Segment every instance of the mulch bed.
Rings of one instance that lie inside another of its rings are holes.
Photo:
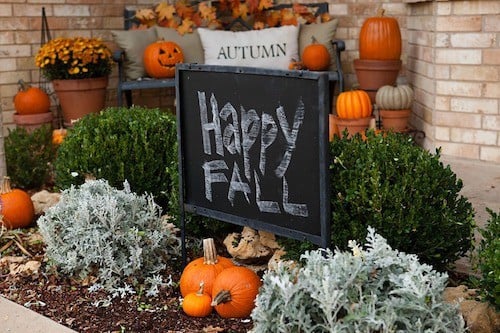
[[[117,297],[108,302],[108,295],[101,291],[88,292],[88,283],[80,281],[75,281],[60,275],[50,269],[45,261],[43,245],[41,241],[29,241],[36,233],[36,229],[31,229],[24,233],[16,233],[16,236],[0,238],[1,257],[14,256],[21,256],[28,260],[41,261],[41,266],[37,274],[26,273],[10,274],[9,265],[2,265],[0,260],[0,295],[10,300],[26,307],[78,332],[187,332],[247,332],[253,327],[251,318],[237,319],[223,319],[214,311],[210,316],[203,318],[195,318],[185,315],[180,305],[180,293],[177,285],[161,289],[158,297],[148,297],[139,294],[129,295],[123,298]],[[173,281],[179,281],[180,270],[171,269],[163,273],[165,277],[171,275]],[[10,246],[6,247],[10,241]]]

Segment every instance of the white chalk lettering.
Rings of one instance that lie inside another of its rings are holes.
[[[228,180],[224,173],[220,172],[213,173],[212,171],[221,170],[227,170],[228,166],[224,160],[215,160],[206,162],[202,166],[204,171],[205,183],[205,196],[211,203],[213,199],[212,194],[212,183],[227,183]]]
[[[198,96],[200,111],[200,118],[201,122],[203,143],[204,151],[207,154],[212,154],[211,145],[210,135],[210,131],[214,131],[214,136],[216,148],[216,153],[222,156],[224,155],[223,148],[222,137],[221,133],[220,120],[218,116],[217,102],[214,95],[212,94],[210,101],[212,109],[212,122],[208,122],[208,114],[207,110],[205,92],[198,92]]]
[[[229,188],[228,194],[228,198],[232,205],[234,205],[234,200],[236,192],[242,192],[244,195],[247,202],[250,203],[249,194],[251,194],[251,190],[249,184],[243,181],[240,172],[239,168],[237,163],[235,162],[233,167],[233,171]]]
[[[243,140],[242,144],[243,148],[243,156],[245,175],[247,179],[251,178],[250,164],[250,160],[249,151],[255,142],[259,134],[260,130],[260,119],[255,110],[251,109],[247,111],[241,106],[242,120],[242,125],[241,123]]]
[[[220,112],[220,117],[226,121],[231,114],[232,122],[225,127],[223,137],[223,141],[224,145],[228,151],[232,154],[241,153],[240,133],[238,129],[239,128],[239,124],[237,111],[230,103],[226,103]]]
[[[297,204],[289,203],[288,198],[289,200],[289,193],[288,182],[287,182],[285,177],[283,177],[283,205],[285,212],[286,212],[292,215],[297,216],[307,217],[308,215],[308,210],[307,205],[303,204]]]
[[[265,175],[266,157],[266,149],[271,146],[271,145],[275,140],[277,136],[278,131],[277,126],[272,116],[266,113],[262,113],[262,122],[261,147],[259,163],[259,168],[262,174]]]
[[[276,213],[281,213],[281,211],[277,202],[273,201],[267,201],[261,200],[261,194],[260,179],[256,171],[254,171],[254,175],[256,188],[256,200],[258,207],[261,212]]]

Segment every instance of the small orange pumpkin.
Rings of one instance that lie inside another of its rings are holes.
[[[314,36],[312,38],[312,43],[306,46],[303,51],[302,58],[302,62],[305,67],[310,70],[315,71],[321,71],[326,70],[330,67],[331,58],[328,50],[324,44],[318,43]]]
[[[25,191],[18,189],[11,189],[10,177],[5,176],[2,183],[0,194],[0,213],[2,216],[0,223],[1,224],[8,229],[23,228],[28,226],[33,222],[34,214],[34,206],[30,196]]]
[[[254,271],[242,266],[233,266],[222,271],[217,277],[214,282],[212,290],[212,305],[220,316],[224,318],[241,318],[249,316],[255,306],[255,299],[258,293],[261,283],[260,279]]]
[[[48,95],[42,90],[38,88],[32,86],[26,83],[22,79],[17,82],[19,87],[17,93],[14,97],[14,105],[17,113],[21,115],[27,115],[43,113],[48,112],[50,108],[50,100]]]
[[[337,98],[336,107],[337,114],[339,118],[351,119],[356,118],[363,118],[370,117],[372,113],[372,106],[370,98],[368,94],[363,90],[353,90],[340,93]]]
[[[174,42],[170,41],[158,41],[147,46],[143,54],[144,67],[148,75],[154,78],[171,78],[175,76],[175,64],[184,62],[184,57],[183,52],[180,46]]]
[[[367,18],[361,27],[359,39],[359,49],[360,59],[381,60],[396,60],[400,59],[402,46],[401,34],[398,22],[395,18],[384,16],[384,9],[380,9],[378,15],[379,16]]]
[[[63,128],[61,128],[53,130],[52,135],[52,143],[55,145],[60,145],[64,140],[67,135],[67,130]]]
[[[181,294],[184,298],[189,293],[195,292],[199,290],[199,286],[202,281],[204,284],[204,288],[210,296],[213,284],[213,283],[217,275],[225,269],[234,265],[230,259],[217,255],[213,238],[203,239],[203,246],[204,256],[196,259],[189,263],[184,269],[180,278],[180,288]]]
[[[212,302],[210,295],[204,293],[204,282],[200,282],[200,287],[198,291],[194,293],[188,293],[184,298],[182,304],[182,308],[185,313],[190,316],[195,317],[205,317],[209,315],[212,311],[211,300]]]

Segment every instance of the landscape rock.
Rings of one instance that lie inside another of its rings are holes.
[[[46,189],[41,191],[33,194],[31,197],[34,205],[35,215],[39,215],[45,213],[46,210],[59,202],[61,194],[60,193],[48,192]]]
[[[445,289],[443,296],[444,300],[449,303],[458,304],[467,326],[471,333],[496,333],[500,332],[500,314],[496,312],[493,306],[486,302],[482,302],[478,300],[477,290],[473,289],[468,289],[464,284],[457,287],[449,287]]]
[[[263,231],[258,231],[248,227],[244,227],[241,233],[242,234],[234,233],[228,235],[223,242],[229,254],[237,261],[248,264],[262,263],[268,261],[276,250],[280,247],[276,241],[274,234]]]

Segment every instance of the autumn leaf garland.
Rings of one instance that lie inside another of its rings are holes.
[[[139,9],[136,11],[135,18],[141,23],[133,28],[138,29],[144,29],[156,25],[176,29],[181,35],[192,32],[195,27],[206,27],[212,29],[223,29],[228,22],[240,18],[245,21],[254,29],[260,29],[285,25],[295,25],[329,21],[331,18],[329,14],[321,15],[318,19],[314,13],[314,7],[309,7],[295,3],[291,8],[285,8],[278,10],[267,10],[274,6],[272,0],[222,0],[218,1],[217,6],[213,6],[207,1],[191,4],[184,0],[180,0],[173,4],[162,2],[158,3],[155,7]]]

